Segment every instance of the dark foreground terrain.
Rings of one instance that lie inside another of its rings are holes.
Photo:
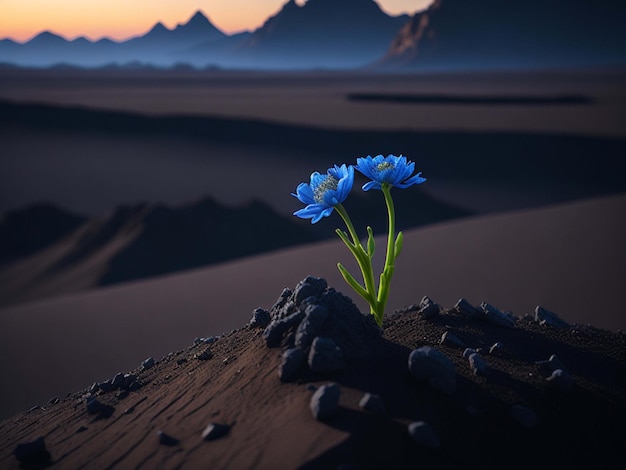
[[[250,324],[218,338],[198,338],[193,345],[157,360],[147,359],[140,367],[67,396],[54,399],[0,422],[0,467],[44,468],[74,469],[88,465],[99,468],[285,468],[529,468],[621,468],[626,453],[626,341],[624,335],[587,326],[571,325],[541,309],[534,316],[516,317],[485,305],[460,304],[446,309],[429,299],[388,317],[380,331],[369,316],[363,316],[347,297],[327,287],[324,279],[308,278],[280,295],[275,305],[256,310]]]

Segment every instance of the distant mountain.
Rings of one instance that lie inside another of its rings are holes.
[[[88,219],[68,213],[51,205],[39,205],[11,212],[0,221],[0,306],[87,289],[187,270],[297,245],[336,238],[334,230],[322,230],[302,219],[280,216],[262,202],[253,202],[239,207],[225,207],[208,198],[178,208],[157,204],[142,204],[119,207],[108,215]],[[397,213],[419,213],[419,225],[468,216],[469,212],[441,202],[419,191],[413,191],[396,195]],[[384,233],[387,225],[383,203],[375,194],[357,194],[349,207],[353,221],[360,229],[370,224],[377,234]],[[334,228],[336,221],[325,219],[322,224]],[[373,206],[376,215],[372,217]]]
[[[88,220],[49,205],[40,205],[8,213],[0,224],[0,265],[43,252],[48,261],[41,273],[49,275],[70,270],[85,262],[102,264],[98,284],[103,285],[158,275],[193,268],[294,245],[320,240],[320,236],[299,219],[280,216],[263,203],[254,202],[238,207],[225,207],[207,198],[191,204],[173,208],[158,204],[143,204],[119,207],[109,215]],[[44,252],[49,249],[62,255],[48,258]]]
[[[288,0],[278,13],[270,18],[257,31],[227,35],[214,26],[202,12],[196,12],[187,23],[181,24],[170,30],[159,22],[143,35],[121,42],[104,39],[94,42],[81,38],[71,41],[49,32],[42,33],[25,44],[19,44],[8,40],[0,42],[0,62],[29,66],[52,66],[60,63],[88,67],[98,67],[110,64],[125,64],[131,62],[167,67],[183,62],[199,67],[214,66],[240,68],[291,69],[332,68],[352,68],[362,66],[379,58],[387,51],[396,33],[410,18],[406,15],[392,17],[383,12],[374,0],[310,0],[301,7],[292,0]]]
[[[410,19],[407,15],[392,17],[383,12],[374,0],[309,0],[301,7],[293,0],[289,0],[277,14],[271,17],[258,29],[238,45],[237,53],[255,66],[275,68],[310,68],[314,67],[337,68],[358,67],[378,58],[384,54],[398,30]]]
[[[384,58],[376,66],[430,69],[547,68],[626,64],[626,3],[609,0],[590,2],[586,0],[476,0],[469,2],[465,0],[436,0],[427,11],[417,14],[401,29]]]
[[[113,63],[122,64],[133,62],[146,63],[158,66],[170,66],[180,61],[177,52],[190,48],[195,45],[223,39],[229,37],[212,24],[201,11],[197,11],[187,22],[178,25],[170,30],[160,22],[153,26],[146,34],[119,43],[106,38],[94,42],[82,37],[71,41],[48,31],[41,33],[26,43],[21,44],[6,40],[0,42],[0,61],[30,66],[50,66],[62,63],[90,67],[101,66]]]

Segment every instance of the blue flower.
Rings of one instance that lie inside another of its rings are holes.
[[[354,180],[354,167],[343,164],[340,167],[336,165],[328,170],[324,176],[318,172],[311,173],[310,184],[304,183],[300,183],[296,190],[296,194],[292,193],[293,196],[298,198],[302,202],[308,206],[297,211],[292,214],[304,219],[312,219],[312,224],[316,223],[323,217],[328,217],[333,211],[335,206],[342,203],[345,200],[352,188]]]
[[[406,157],[402,156],[389,155],[386,157],[379,155],[375,157],[368,156],[364,158],[357,158],[357,163],[356,168],[364,175],[373,180],[363,185],[362,189],[365,191],[372,189],[381,189],[382,183],[387,183],[391,186],[403,189],[416,184],[420,184],[426,181],[426,178],[421,177],[421,171],[411,177],[414,171],[415,166],[414,162],[407,161]]]

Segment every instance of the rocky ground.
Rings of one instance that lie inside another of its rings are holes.
[[[148,358],[134,370],[125,372],[66,397],[58,398],[0,422],[0,468],[203,468],[254,469],[503,468],[622,468],[626,453],[626,335],[589,326],[571,325],[538,305],[534,316],[516,317],[489,304],[472,305],[464,300],[445,308],[429,298],[388,316],[381,330],[368,315],[362,315],[349,298],[329,287],[323,279],[308,277],[292,289],[285,289],[274,305],[256,309],[249,324],[221,337],[197,338],[190,347],[158,359]]]

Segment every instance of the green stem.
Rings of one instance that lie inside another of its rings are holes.
[[[386,257],[383,272],[380,277],[379,289],[377,298],[380,316],[377,320],[379,324],[382,324],[382,318],[384,314],[384,310],[389,294],[391,279],[393,275],[395,255],[395,210],[393,200],[391,194],[391,186],[387,183],[383,183],[381,187],[385,200],[388,212],[388,236]]]
[[[376,290],[372,264],[372,260],[363,247],[357,233],[349,216],[342,204],[337,204],[335,208],[343,220],[352,239],[354,248],[353,254],[360,268],[363,278],[365,286],[365,290],[370,294],[371,299],[370,304],[371,312],[376,318],[378,314],[378,303],[376,297]]]

